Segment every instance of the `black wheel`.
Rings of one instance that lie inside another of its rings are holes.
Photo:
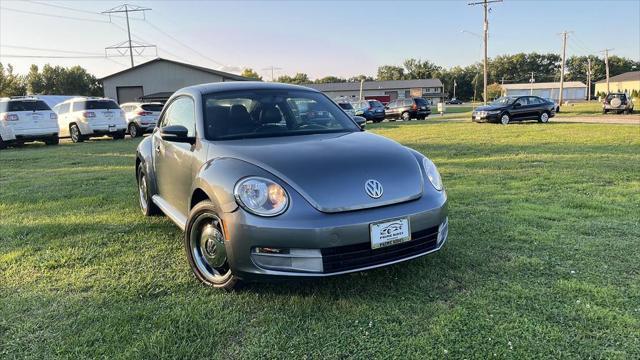
[[[133,122],[129,124],[128,129],[129,133],[132,138],[134,138],[142,136],[142,132],[140,128],[134,123]]]
[[[126,131],[124,130],[113,133],[112,138],[115,140],[120,140],[125,138]]]
[[[71,139],[73,143],[80,143],[85,141],[85,137],[81,134],[79,127],[75,124],[70,125],[70,133]]]
[[[59,137],[57,136],[55,136],[44,140],[44,143],[47,145],[58,145],[59,143]]]
[[[226,243],[223,227],[220,219],[216,214],[216,207],[209,201],[203,201],[193,207],[189,215],[185,232],[184,244],[188,260],[193,272],[197,279],[206,285],[230,291],[237,285],[239,280],[233,273],[231,269],[227,258]]]
[[[538,119],[538,122],[543,123],[548,123],[549,119],[549,113],[545,111],[541,113]]]
[[[140,163],[138,166],[137,173],[138,191],[140,208],[142,212],[145,216],[150,216],[162,214],[161,213],[160,209],[155,205],[151,199],[151,194],[149,193],[148,178],[145,169],[144,164]]]
[[[411,119],[411,117],[409,113],[407,112],[403,112],[401,115],[401,119],[404,121],[410,121]]]
[[[8,148],[7,147],[7,146],[5,142],[3,141],[1,137],[0,138],[0,150]]]

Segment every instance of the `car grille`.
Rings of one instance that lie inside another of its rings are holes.
[[[437,245],[438,226],[434,227],[412,233],[412,240],[403,243],[376,249],[371,249],[370,242],[356,244],[322,249],[323,267],[324,273],[331,273],[351,270],[391,262],[423,253],[435,249]]]

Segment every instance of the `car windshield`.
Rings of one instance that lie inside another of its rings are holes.
[[[625,94],[609,94],[606,99],[609,100],[613,100],[611,99],[617,98],[623,100],[627,99],[626,98]]]
[[[352,110],[353,108],[353,106],[349,103],[339,103],[339,105],[342,109],[347,110]]]
[[[501,97],[490,103],[490,105],[508,105],[513,103],[517,98],[513,97]]]
[[[18,101],[9,101],[7,107],[7,111],[13,112],[22,111],[46,111],[51,109],[44,101],[40,100],[22,100]]]
[[[321,93],[301,90],[250,90],[246,91],[217,93],[203,95],[205,135],[208,140],[226,140],[244,138],[251,138],[300,135],[360,131],[359,126],[334,103]]]

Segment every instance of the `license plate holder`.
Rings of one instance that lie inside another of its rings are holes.
[[[401,243],[411,240],[411,236],[410,223],[408,218],[398,218],[396,219],[388,220],[372,223],[369,225],[370,229],[370,240],[372,249],[376,249]]]
[[[114,125],[109,125],[108,129],[110,133],[111,132],[116,132],[117,130],[116,126]]]

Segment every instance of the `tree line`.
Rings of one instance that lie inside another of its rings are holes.
[[[453,84],[456,83],[455,97],[464,100],[481,99],[483,83],[483,66],[481,62],[462,67],[456,66],[447,69],[428,60],[410,58],[404,61],[402,65],[383,65],[378,67],[376,77],[360,75],[349,78],[343,78],[336,76],[328,76],[311,81],[306,73],[297,73],[293,76],[283,75],[277,78],[278,82],[297,84],[370,81],[399,80],[438,78],[444,83],[445,93],[448,97],[453,97]],[[500,94],[500,84],[519,83],[528,83],[533,73],[535,82],[556,82],[560,81],[561,63],[561,57],[557,53],[541,54],[533,52],[508,55],[502,55],[489,59],[488,67],[489,97],[492,98]],[[567,59],[565,69],[565,81],[580,81],[587,84],[588,61],[591,60],[592,83],[606,78],[604,59],[593,55],[588,56],[572,56]],[[626,72],[640,69],[640,62],[617,56],[609,56],[610,77]],[[245,69],[244,76],[262,80],[260,76],[251,69]]]
[[[37,65],[31,65],[29,72],[25,75],[17,74],[11,64],[5,66],[0,62],[0,97],[25,95],[29,94],[34,95],[68,95],[91,96],[102,96],[103,92],[102,85],[96,77],[88,72],[83,68],[79,66],[75,66],[67,68],[60,66],[52,66],[48,64],[44,65],[41,70]]]

